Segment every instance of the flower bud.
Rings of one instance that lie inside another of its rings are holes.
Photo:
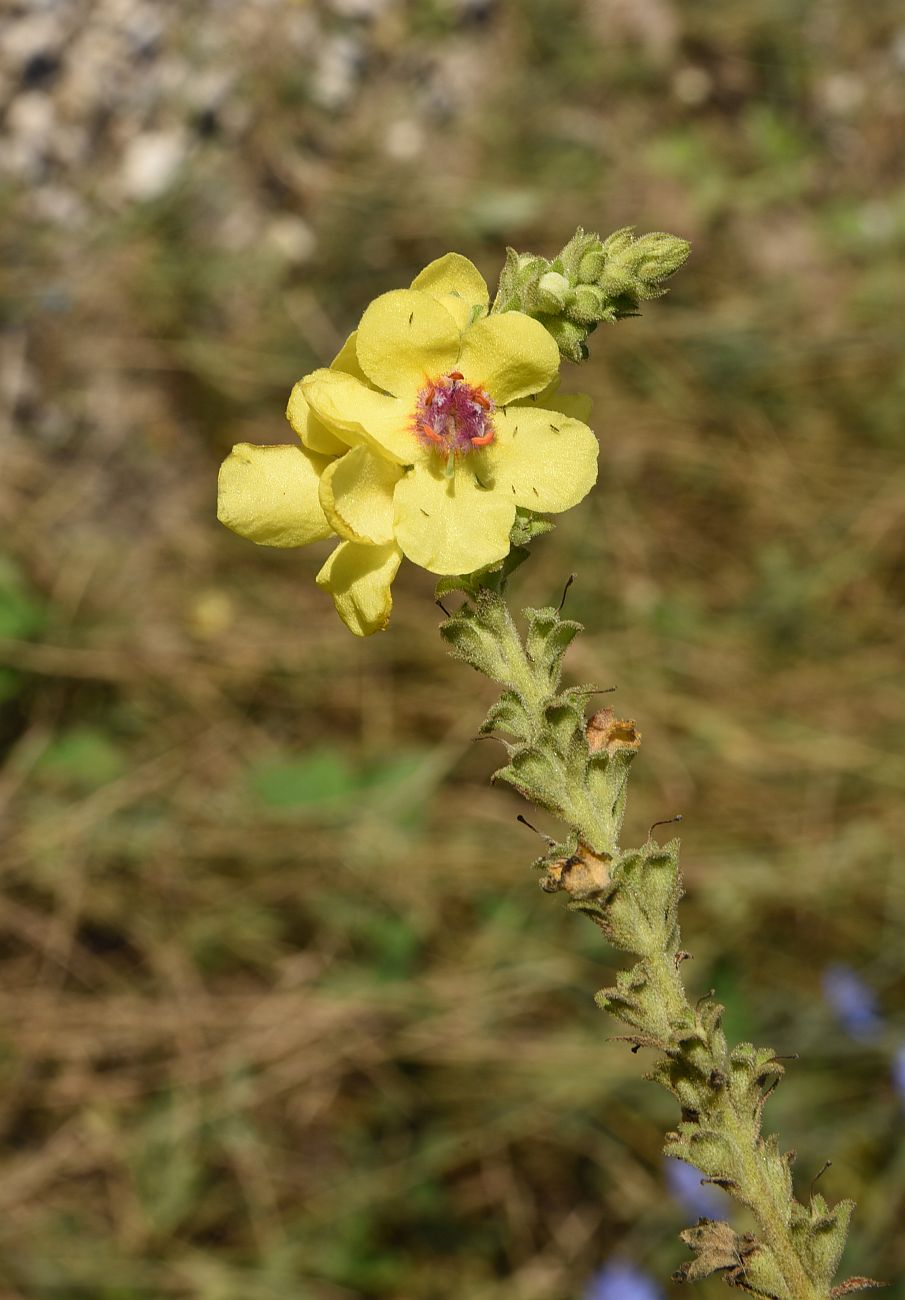
[[[568,279],[560,273],[553,271],[549,271],[540,278],[537,287],[539,300],[542,310],[549,312],[560,312],[564,309],[571,297],[572,291]]]
[[[632,227],[625,227],[614,232],[603,242],[602,249],[608,259],[618,257],[633,245]]]
[[[547,264],[544,258],[529,254],[523,254],[518,257],[515,273],[515,283],[521,288],[533,286],[543,274]]]
[[[595,285],[581,284],[575,288],[573,299],[569,309],[569,314],[571,318],[579,323],[588,325],[596,323],[602,319],[606,305],[606,297],[603,291]]]
[[[588,356],[587,337],[602,322],[613,322],[627,316],[637,315],[641,303],[665,293],[660,284],[684,263],[691,248],[685,240],[664,232],[652,232],[635,240],[631,226],[615,231],[605,241],[580,227],[553,261],[508,249],[493,312],[518,310],[540,321],[556,341],[563,357],[578,362]]]
[[[654,284],[671,275],[683,265],[690,253],[690,245],[688,241],[664,232],[652,232],[637,240],[632,249],[636,276],[645,284]]]
[[[579,362],[587,358],[588,352],[585,342],[588,332],[588,327],[574,322],[562,316],[550,316],[541,317],[541,322],[554,338],[563,356],[573,361]]]
[[[585,254],[580,263],[578,273],[578,277],[581,283],[587,285],[594,284],[599,278],[606,263],[606,256],[602,250],[595,250]]]

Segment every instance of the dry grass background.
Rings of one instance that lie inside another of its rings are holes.
[[[672,1115],[590,999],[613,973],[593,931],[536,890],[516,799],[486,785],[496,755],[471,739],[491,695],[472,673],[442,657],[427,576],[404,571],[390,632],[360,645],[312,585],[316,557],[257,550],[217,527],[212,510],[217,462],[234,441],[289,440],[280,412],[293,380],[330,356],[368,298],[455,246],[495,277],[505,242],[550,254],[576,226],[669,228],[694,240],[695,254],[668,297],[637,320],[598,332],[581,383],[594,393],[603,467],[597,494],[541,544],[514,592],[525,604],[549,602],[576,570],[569,611],[588,625],[569,672],[609,685],[645,734],[630,801],[629,837],[681,809],[688,890],[684,923],[694,988],[719,987],[732,1033],[803,1054],[767,1113],[798,1155],[801,1192],[829,1157],[822,1190],[860,1200],[847,1264],[895,1281],[905,1269],[903,1106],[889,1064],[905,1033],[902,869],[903,400],[905,28],[895,0],[682,4],[675,0],[358,0],[153,4],[146,0],[6,1],[1,25],[0,642],[2,873],[0,1296],[172,1300],[564,1300],[616,1254],[664,1277],[684,1256],[675,1234],[689,1216],[665,1193],[659,1140]],[[867,1044],[848,1039],[820,994],[827,963],[849,963],[878,994],[885,1029]]]

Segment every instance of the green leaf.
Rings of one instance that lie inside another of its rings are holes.
[[[37,635],[45,627],[47,619],[46,603],[32,591],[20,567],[10,556],[0,553],[0,637],[16,639],[23,639]]]
[[[269,760],[252,767],[249,776],[251,789],[266,806],[277,810],[300,809],[348,796],[359,788],[359,781],[353,770],[348,756],[333,747],[326,747],[296,758],[281,760]]]
[[[102,731],[82,725],[62,732],[47,746],[36,766],[36,772],[53,784],[84,790],[96,789],[123,775],[127,766],[125,757],[118,746]]]

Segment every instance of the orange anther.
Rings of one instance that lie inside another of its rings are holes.
[[[487,433],[479,437],[475,437],[471,439],[471,446],[476,447],[485,446],[492,442],[494,435],[492,430]]]

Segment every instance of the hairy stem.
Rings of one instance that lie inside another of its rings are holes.
[[[636,850],[619,845],[629,767],[641,743],[633,722],[617,719],[609,709],[586,716],[593,686],[560,687],[562,656],[582,627],[553,609],[526,609],[527,633],[521,637],[503,598],[504,577],[495,575],[461,582],[469,599],[440,629],[452,652],[505,688],[481,728],[498,735],[508,752],[508,763],[493,776],[514,786],[526,799],[558,816],[568,832],[539,862],[542,889],[569,894],[571,908],[588,916],[611,943],[637,960],[618,974],[615,985],[596,994],[598,1004],[628,1025],[632,1049],[653,1048],[659,1056],[648,1076],[677,1097],[682,1121],[666,1139],[665,1152],[688,1162],[753,1212],[759,1232],[737,1234],[728,1223],[704,1219],[681,1235],[696,1257],[677,1272],[677,1281],[692,1281],[718,1272],[726,1282],[768,1300],[827,1300],[874,1283],[860,1278],[832,1287],[853,1206],[848,1200],[831,1207],[817,1194],[804,1205],[793,1197],[790,1154],[782,1153],[775,1138],[761,1136],[761,1110],[785,1071],[772,1051],[744,1043],[730,1049],[721,1027],[723,1007],[709,994],[691,1005],[679,971],[687,954],[681,949],[677,913],[682,891],[676,839],[663,846],[649,838]]]

